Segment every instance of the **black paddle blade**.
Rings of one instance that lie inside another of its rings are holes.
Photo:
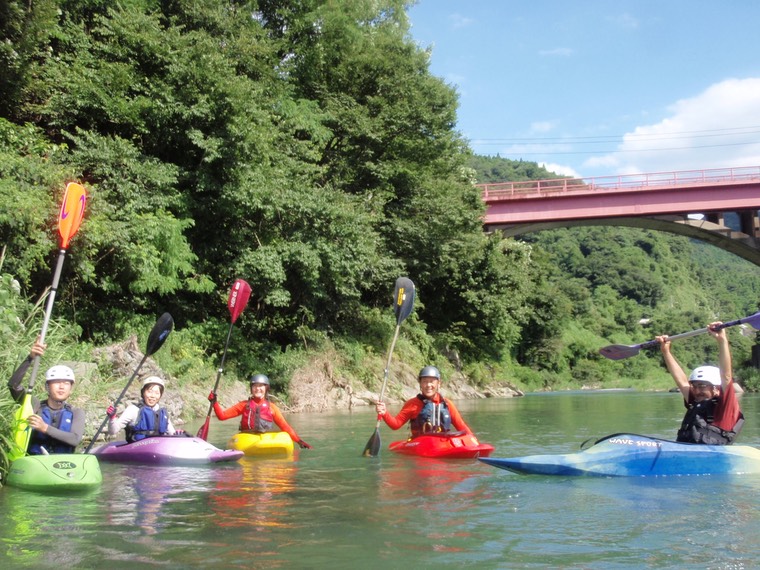
[[[163,344],[170,333],[172,332],[174,323],[172,316],[168,313],[164,313],[159,318],[149,334],[146,349],[146,356],[150,356],[160,349]]]
[[[637,355],[640,351],[640,347],[636,346],[618,345],[612,345],[601,348],[598,353],[605,357],[612,360],[622,360]]]
[[[409,278],[401,277],[396,280],[394,295],[394,309],[398,325],[409,316],[413,308],[415,297],[415,287],[413,282]]]
[[[381,443],[379,430],[380,429],[376,428],[373,434],[368,441],[362,454],[365,457],[375,457],[379,454]]]

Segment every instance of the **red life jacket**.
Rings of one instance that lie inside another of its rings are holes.
[[[257,403],[251,397],[248,401],[241,418],[240,430],[256,433],[264,433],[273,431],[274,419],[270,405],[266,398]]]

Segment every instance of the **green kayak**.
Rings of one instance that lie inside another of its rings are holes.
[[[33,491],[56,492],[85,491],[96,488],[102,483],[102,475],[97,457],[92,455],[76,454],[52,454],[50,455],[31,455],[18,458],[11,463],[6,482],[7,485]]]

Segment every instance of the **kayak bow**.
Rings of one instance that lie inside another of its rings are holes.
[[[294,442],[287,432],[279,431],[281,432],[271,432],[258,434],[241,432],[234,435],[227,443],[228,447],[232,449],[238,450],[248,456],[260,457],[285,456],[289,456],[293,454],[294,448]]]
[[[29,455],[17,459],[12,462],[8,474],[6,484],[12,486],[28,490],[46,492],[57,492],[86,491],[98,487],[102,482],[102,475],[97,458],[89,455],[77,454],[51,454],[49,455]]]
[[[481,458],[483,462],[495,467],[523,474],[578,476],[643,476],[739,474],[760,474],[760,450],[753,447],[740,445],[708,445],[684,443],[633,434],[616,434],[605,437],[588,449],[572,454],[538,455],[509,458]]]
[[[469,458],[488,457],[494,450],[493,445],[480,443],[475,435],[461,432],[456,433],[426,434],[400,441],[392,442],[389,446],[390,450],[400,454],[436,458]]]
[[[92,451],[101,461],[110,462],[161,465],[199,465],[238,460],[243,456],[242,452],[231,450],[222,450],[197,437],[175,436],[156,436],[129,443],[125,441],[118,441],[105,444]]]

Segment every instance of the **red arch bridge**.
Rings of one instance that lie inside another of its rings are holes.
[[[760,166],[598,177],[582,179],[572,178],[530,181],[478,184],[487,208],[484,223],[487,230],[501,231],[508,237],[553,228],[586,225],[609,225],[645,228],[683,235],[705,241],[760,265]]]

